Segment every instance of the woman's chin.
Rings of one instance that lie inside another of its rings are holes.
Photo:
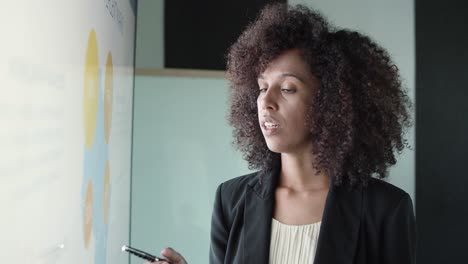
[[[280,145],[281,144],[269,143],[267,141],[267,146],[269,150],[275,153],[280,153],[285,152],[285,150],[284,146]]]

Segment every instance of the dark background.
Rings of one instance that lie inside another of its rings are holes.
[[[416,18],[416,206],[418,241],[418,263],[428,264],[445,263],[468,263],[468,119],[468,1],[439,1],[415,0]]]
[[[277,1],[257,0],[241,0],[227,1],[213,0],[193,1],[169,0],[165,2],[165,31],[164,36],[165,58],[164,67],[169,68],[180,68],[214,70],[225,70],[225,57],[227,50],[245,28],[256,16],[259,10],[268,3],[279,2],[286,2],[286,0]]]

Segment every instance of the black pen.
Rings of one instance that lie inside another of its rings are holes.
[[[141,250],[124,245],[121,249],[123,250],[121,251],[126,251],[134,255],[149,261],[151,262],[158,261],[165,261],[169,263],[170,263],[169,261],[163,258],[158,257],[150,254]]]

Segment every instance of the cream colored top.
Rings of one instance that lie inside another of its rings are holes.
[[[287,263],[296,264],[300,264],[304,263],[311,264],[314,260],[321,222],[303,225],[288,225],[280,222],[273,218],[272,220],[269,264],[283,264]]]

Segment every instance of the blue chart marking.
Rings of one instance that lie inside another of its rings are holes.
[[[92,235],[95,241],[95,264],[106,264],[107,248],[107,236],[108,226],[104,221],[104,181],[106,162],[109,156],[108,151],[108,146],[105,141],[104,122],[104,103],[102,91],[102,83],[101,81],[102,77],[101,70],[99,70],[99,84],[97,116],[97,121],[94,142],[91,150],[88,150],[85,144],[84,161],[84,171],[81,194],[82,194],[82,211],[84,215],[86,189],[89,181],[91,181],[93,186],[93,198]],[[109,191],[109,196],[110,198],[111,191]]]

